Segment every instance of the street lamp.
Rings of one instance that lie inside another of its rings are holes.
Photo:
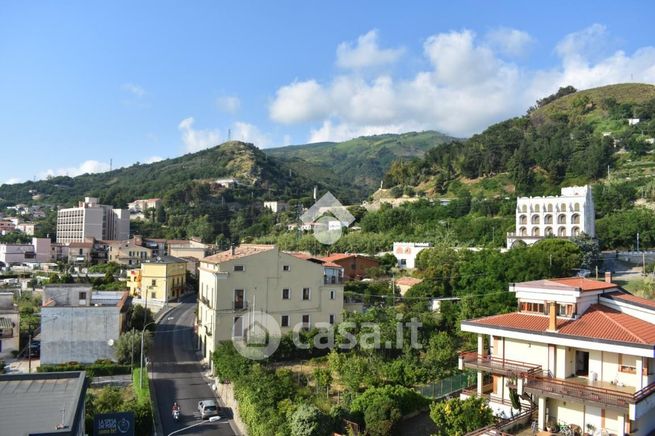
[[[139,382],[139,386],[141,390],[142,388],[143,373],[144,353],[144,335],[145,331],[148,326],[156,323],[156,321],[152,321],[144,325],[141,333],[140,356],[140,365]],[[146,318],[144,314],[144,316],[144,321]]]
[[[172,436],[173,435],[192,428],[198,426],[202,425],[206,423],[213,423],[219,421],[221,418],[218,416],[213,416],[208,419],[208,421],[202,421],[172,432],[168,434],[168,436]]]

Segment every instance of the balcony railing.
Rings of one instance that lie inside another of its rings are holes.
[[[248,306],[248,302],[246,301],[233,301],[232,304],[232,309],[235,311],[243,310],[247,310]]]
[[[342,284],[343,282],[343,277],[331,276],[324,276],[324,284]]]
[[[541,366],[507,359],[494,357],[487,355],[480,355],[475,352],[466,352],[459,355],[464,368],[479,370],[509,377],[526,376],[541,372]]]

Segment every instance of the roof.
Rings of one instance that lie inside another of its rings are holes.
[[[0,317],[0,329],[13,329],[14,326],[12,322],[9,318]]]
[[[2,434],[21,435],[46,433],[51,434],[79,434],[79,425],[84,421],[83,408],[86,389],[85,372],[65,372],[0,375],[0,422],[2,422]],[[64,428],[57,429],[58,424],[62,424],[62,410]]]
[[[618,284],[578,277],[569,277],[565,278],[558,278],[538,280],[518,283],[514,284],[516,285],[534,288],[544,288],[549,289],[556,288],[560,288],[564,290],[569,289],[579,289],[583,292],[605,290],[607,289],[618,288]]]
[[[603,298],[607,298],[615,301],[622,302],[633,305],[649,309],[655,310],[655,301],[653,300],[635,296],[626,292],[617,291],[601,295]]]
[[[358,255],[350,253],[333,253],[333,254],[326,256],[322,257],[322,259],[329,261],[334,261],[351,258],[352,257],[357,257]]]
[[[325,267],[332,268],[342,268],[342,266],[331,261],[324,257],[320,257],[314,256],[306,252],[284,252],[299,259],[316,263],[320,264]]]
[[[398,286],[413,286],[422,282],[423,280],[418,278],[410,277],[401,277],[394,282]]]
[[[177,257],[171,256],[157,256],[159,257],[149,259],[142,262],[142,266],[144,264],[170,264],[181,263],[185,263],[187,262],[183,259]]]
[[[202,262],[211,263],[220,263],[257,254],[275,249],[275,245],[261,244],[243,244],[230,249],[201,259]]]
[[[68,244],[69,248],[93,248],[93,243],[91,242],[72,242]]]
[[[557,332],[548,332],[562,336],[580,337],[600,341],[606,341],[638,344],[655,345],[655,326],[648,322],[615,310],[601,304],[593,304],[579,318],[573,319],[558,317],[557,322]],[[468,324],[486,326],[540,333],[547,332],[549,321],[548,315],[514,312],[506,314],[496,315],[462,322]]]

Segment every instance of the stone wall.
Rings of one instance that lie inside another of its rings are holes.
[[[241,435],[247,435],[247,427],[239,415],[238,403],[235,399],[233,385],[230,383],[220,383],[217,378],[214,378],[214,382],[216,387],[216,392],[225,407],[231,408],[233,415],[233,421]]]

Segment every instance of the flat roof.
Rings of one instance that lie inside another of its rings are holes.
[[[27,374],[18,374],[0,375],[0,418],[2,434],[21,436],[26,435],[51,434],[77,434],[79,430],[79,424],[84,421],[83,411],[86,388],[85,371],[75,371],[73,372],[62,372]]]

